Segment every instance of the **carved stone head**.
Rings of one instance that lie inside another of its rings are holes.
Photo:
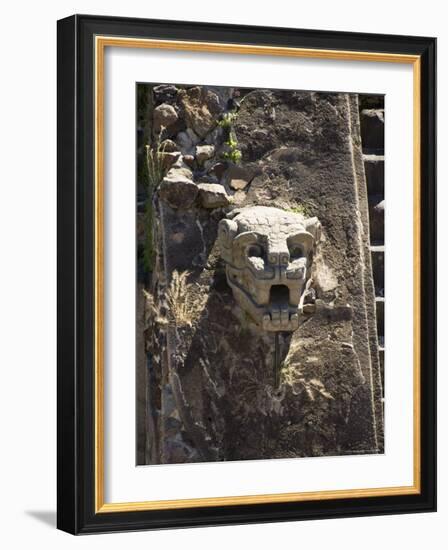
[[[226,263],[226,276],[236,301],[264,331],[295,331],[299,325],[299,307],[306,283],[309,277],[314,248],[320,239],[321,229],[320,223],[316,217],[308,218],[301,214],[270,207],[254,206],[235,210],[229,214],[227,218],[220,221],[218,236],[221,255]]]

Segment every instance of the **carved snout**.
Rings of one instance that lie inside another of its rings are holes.
[[[276,266],[280,266],[287,267],[290,261],[290,255],[288,247],[286,241],[281,244],[277,244],[268,251],[267,259],[269,264]]]

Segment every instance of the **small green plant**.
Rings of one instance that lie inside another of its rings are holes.
[[[240,162],[242,158],[242,154],[238,147],[238,143],[235,137],[230,133],[228,140],[224,143],[228,146],[228,151],[225,151],[222,155],[223,158],[232,162],[236,164]]]
[[[306,206],[302,204],[298,204],[298,205],[292,207],[288,209],[290,212],[298,214],[307,215],[307,208]]]
[[[233,123],[236,119],[238,115],[236,111],[231,111],[226,113],[222,116],[221,120],[218,121],[218,125],[222,128],[231,128]]]
[[[218,121],[218,125],[225,130],[225,135],[228,136],[226,141],[224,143],[227,147],[228,150],[222,153],[222,158],[226,160],[230,161],[236,164],[240,162],[242,158],[242,154],[238,147],[238,143],[236,139],[235,134],[233,130],[233,125],[238,116],[237,110],[233,110],[223,114],[222,118]]]

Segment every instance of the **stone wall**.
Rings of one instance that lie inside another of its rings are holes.
[[[359,96],[361,133],[364,164],[368,193],[370,228],[370,245],[374,283],[379,347],[379,353],[381,365],[383,395],[384,397],[384,355],[385,351],[384,328],[385,296],[384,268],[385,264],[385,243],[384,239],[385,217],[384,168],[385,159],[384,154],[384,96]]]
[[[383,452],[383,428],[381,384],[374,280],[372,276],[372,250],[377,211],[369,207],[371,166],[365,154],[379,154],[368,150],[372,133],[360,125],[358,96],[341,94],[163,85],[139,86],[138,215],[139,314],[137,329],[138,464],[148,464],[374,453]],[[318,218],[322,233],[320,241],[308,254],[306,303],[297,311],[300,317],[298,330],[267,332],[236,300],[226,276],[226,267],[218,238],[219,222],[255,206],[270,207],[305,219]],[[160,178],[149,177],[145,169],[147,153]]]

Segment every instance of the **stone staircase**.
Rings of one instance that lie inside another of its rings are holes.
[[[385,349],[384,332],[384,316],[385,304],[384,271],[385,253],[384,230],[385,197],[384,192],[384,96],[367,96],[359,95],[360,117],[361,134],[364,164],[367,185],[369,208],[370,234],[370,245],[375,291],[377,325],[383,396],[384,398],[384,353]]]

